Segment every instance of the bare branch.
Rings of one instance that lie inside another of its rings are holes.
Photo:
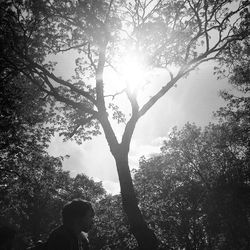
[[[162,0],[158,0],[158,1],[150,12],[144,17],[144,21],[149,18],[150,18],[150,17],[155,11],[159,6],[161,4]],[[154,0],[152,0],[148,2],[145,6],[146,9]]]
[[[107,43],[100,45],[99,51],[99,55],[98,64],[96,70],[96,84],[97,102],[97,106],[99,111],[106,112],[105,102],[104,98],[104,94],[103,75],[104,68],[106,60],[106,49]]]
[[[139,117],[143,116],[162,96],[180,79],[184,74],[178,74],[176,77],[171,80],[163,87],[162,87],[160,91],[159,91],[152,97],[150,99],[140,110],[139,113]]]
[[[205,20],[204,29],[206,41],[206,51],[210,50],[209,49],[209,36],[207,31],[208,19],[207,13],[208,11],[208,7],[207,0],[205,0],[204,3]]]
[[[69,48],[62,49],[54,50],[55,53],[62,52],[66,52],[73,49],[78,49],[87,45],[89,43],[86,42],[84,43],[72,46],[67,47]]]
[[[172,72],[167,66],[166,69],[168,72],[170,76],[170,78],[172,81],[174,77]]]
[[[126,90],[127,89],[122,89],[122,90],[114,94],[105,95],[104,97],[106,98],[107,97],[112,97],[113,101],[115,97],[125,92]]]

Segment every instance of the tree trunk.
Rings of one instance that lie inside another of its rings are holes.
[[[112,128],[108,120],[107,114],[102,110],[99,118],[101,123],[108,143],[112,154],[115,159],[116,163],[117,169],[121,190],[122,203],[124,211],[127,216],[130,227],[130,230],[136,239],[140,250],[154,250],[158,248],[158,242],[156,237],[153,231],[149,229],[143,217],[139,208],[135,193],[131,175],[129,167],[128,160],[129,147],[131,138],[137,119],[131,119],[127,125],[122,139],[122,143],[119,144]]]
[[[128,163],[128,154],[121,145],[118,146],[121,146],[117,152],[119,152],[115,156],[116,164],[120,183],[121,191],[121,195],[123,204],[123,208],[127,216],[130,225],[130,229],[132,233],[135,237],[139,246],[139,250],[152,250],[157,249],[158,243],[157,239],[153,231],[149,229],[143,217],[139,208],[134,189]]]

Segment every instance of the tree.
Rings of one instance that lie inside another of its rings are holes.
[[[90,200],[94,202],[102,196],[105,192],[100,183],[96,183],[83,175],[78,175],[74,178],[70,177],[68,172],[62,171],[62,157],[57,158],[49,156],[46,149],[55,129],[46,126],[50,113],[46,112],[49,108],[48,101],[43,98],[43,93],[35,86],[34,86],[24,77],[17,72],[13,75],[2,79],[0,93],[0,115],[1,119],[0,142],[1,151],[0,156],[0,179],[1,211],[0,215],[1,219],[1,223],[10,224],[16,227],[26,240],[34,242],[46,239],[48,234],[53,227],[60,223],[60,212],[63,205],[68,201],[74,198],[81,198]]]
[[[249,68],[250,44],[250,39],[249,34],[243,40],[239,41],[235,41],[227,46],[223,53],[223,57],[220,59],[220,63],[221,69],[217,68],[217,72],[219,77],[226,76],[231,84],[242,93],[249,93],[249,76],[250,72]],[[249,8],[245,8],[241,13],[242,20],[239,27],[233,32],[238,33],[243,32],[248,33],[249,26],[250,22],[250,12]]]
[[[137,245],[135,239],[129,231],[129,226],[123,211],[121,203],[121,195],[110,196],[112,195],[108,195],[96,203],[95,208],[96,216],[94,230],[91,230],[89,234],[90,242],[91,249],[95,250],[100,249],[104,250],[105,249],[137,249]]]
[[[241,1],[237,4],[233,1],[212,1],[208,0],[200,1],[187,0],[169,1],[98,1],[87,0],[83,1],[58,0],[44,1],[21,1],[6,1],[1,4],[1,42],[4,46],[1,52],[1,61],[4,65],[3,76],[7,77],[17,71],[41,90],[45,96],[53,97],[58,103],[56,107],[59,111],[56,117],[63,134],[68,138],[72,137],[78,140],[86,140],[100,133],[100,124],[116,163],[120,183],[123,207],[130,225],[130,229],[137,241],[140,249],[156,249],[157,241],[154,234],[147,226],[139,208],[133,185],[129,168],[128,157],[131,139],[138,120],[164,95],[182,78],[202,63],[219,58],[224,49],[233,42],[244,38],[248,33],[234,31],[239,25],[241,17],[239,13],[248,6],[247,1]],[[149,67],[159,67],[165,69],[170,74],[164,86],[143,104],[138,103],[139,87],[133,88],[127,86],[124,90],[110,94],[115,98],[120,94],[126,96],[132,112],[126,118],[114,101],[109,101],[110,96],[106,89],[107,85],[104,81],[104,74],[107,66],[118,71],[123,55],[131,53]],[[55,64],[46,60],[46,56],[65,52],[78,51],[81,55],[76,60],[75,76],[70,79],[64,79],[56,75],[53,70]],[[125,123],[124,132],[119,143],[108,114],[113,113],[113,118]],[[177,73],[170,71],[173,64],[178,68]],[[233,2],[238,6],[233,9]]]
[[[33,244],[40,240],[47,240],[48,235],[52,229],[61,224],[61,210],[64,204],[73,199],[78,198],[91,200],[94,204],[104,196],[105,191],[100,183],[97,183],[83,175],[79,175],[73,178],[69,176],[69,172],[62,171],[62,166],[61,159],[37,153],[35,153],[22,160],[22,165],[15,169],[16,177],[10,174],[1,179],[1,211],[0,213],[1,223],[11,224],[17,228],[19,233],[25,238],[28,244]]]
[[[53,129],[46,126],[46,122],[48,122],[48,114],[46,109],[47,101],[40,99],[41,93],[39,89],[33,86],[23,77],[20,74],[7,81],[1,81],[0,92],[0,103],[1,107],[0,114],[1,119],[0,126],[0,150],[1,148],[0,157],[0,169],[1,175],[6,173],[14,175],[22,161],[22,158],[26,158],[31,152],[44,153],[49,142],[50,138],[53,134]]]
[[[18,230],[19,234],[22,234],[28,241],[31,240],[35,242],[51,230],[60,219],[59,214],[63,201],[57,199],[56,197],[57,189],[63,185],[65,178],[68,173],[62,172],[61,167],[61,160],[56,158],[37,153],[33,153],[22,159],[22,164],[19,165],[19,168],[15,169],[15,175],[11,174],[6,174],[1,180],[1,205],[2,209],[0,214],[1,218],[1,223],[6,223],[15,226]]]
[[[80,198],[91,201],[95,203],[97,202],[95,201],[102,199],[105,195],[106,193],[103,187],[101,182],[96,182],[91,179],[89,179],[86,175],[82,174],[78,174],[77,176],[72,179],[71,185],[66,194],[65,195],[65,199],[69,201],[76,198]]]
[[[250,195],[249,176],[249,148],[248,139],[233,129],[238,125],[234,123],[211,124],[202,130],[194,125],[188,124],[180,130],[174,129],[170,135],[169,140],[165,141],[160,154],[149,159],[141,158],[140,167],[135,174],[135,187],[141,198],[140,206],[148,222],[155,230],[163,245],[163,249],[176,249],[180,248],[191,249],[249,249],[250,241],[248,233],[250,226],[249,221]]]
[[[194,125],[188,124],[179,131],[175,128],[169,136],[169,140],[165,142],[160,155],[148,159],[142,158],[140,164],[140,168],[135,174],[135,186],[141,197],[141,206],[147,220],[151,223],[165,247],[172,248],[184,247],[188,249],[248,249],[250,244],[250,239],[247,233],[249,229],[249,208],[250,204],[249,195],[249,179],[250,175],[249,160],[249,103],[250,99],[248,95],[249,89],[249,36],[242,41],[232,43],[224,52],[224,56],[221,60],[221,68],[217,68],[220,78],[222,74],[227,76],[230,82],[239,91],[233,94],[225,91],[221,92],[221,96],[225,99],[227,105],[219,109],[215,114],[219,120],[219,124],[211,124],[202,130]],[[240,28],[247,28],[247,20],[249,20],[249,14],[247,10],[241,14],[245,16]]]

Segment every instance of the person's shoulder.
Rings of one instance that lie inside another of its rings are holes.
[[[52,231],[49,236],[49,239],[48,240],[60,239],[61,240],[66,240],[68,235],[66,230],[64,226],[62,225],[58,227],[53,230]]]
[[[63,226],[59,226],[61,227],[58,227],[51,232],[47,241],[47,245],[49,250],[51,249],[56,250],[69,249],[70,241],[69,237],[67,233],[67,232]]]

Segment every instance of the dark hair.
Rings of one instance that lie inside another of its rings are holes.
[[[75,199],[65,205],[62,210],[62,215],[63,223],[66,224],[72,222],[73,219],[81,217],[86,215],[87,212],[91,212],[93,215],[94,217],[94,210],[91,203],[85,200],[77,199]]]

